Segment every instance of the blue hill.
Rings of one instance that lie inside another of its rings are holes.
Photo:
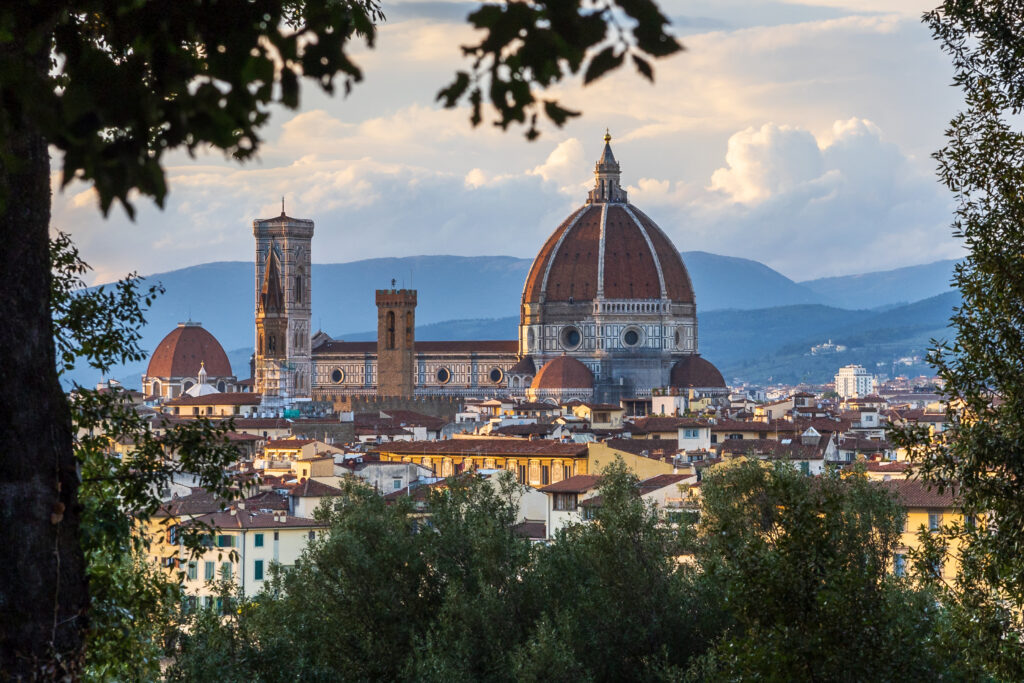
[[[362,260],[348,263],[313,265],[313,326],[348,339],[371,338],[377,323],[373,290],[390,286],[391,279],[418,290],[417,335],[420,339],[515,338],[519,301],[531,260],[504,256],[421,256]],[[721,362],[728,364],[746,356],[768,339],[794,339],[794,333],[813,338],[840,330],[839,319],[858,324],[864,317],[859,313],[826,311],[832,285],[819,281],[797,283],[757,261],[693,251],[683,253],[697,296],[702,348],[722,355]],[[199,321],[231,352],[235,375],[248,377],[244,349],[252,348],[255,286],[252,264],[247,262],[215,262],[147,276],[149,282],[161,282],[166,290],[149,311],[141,345],[149,352],[182,320]],[[144,370],[145,363],[114,369],[113,376],[132,380]],[[68,378],[87,385],[97,381],[100,374],[87,368],[72,373]],[[869,301],[863,307],[891,304],[891,297]],[[908,285],[893,286],[895,295],[913,291]],[[877,274],[893,283],[899,278],[892,274]],[[776,309],[795,306],[788,312]],[[874,275],[862,278],[867,283]]]

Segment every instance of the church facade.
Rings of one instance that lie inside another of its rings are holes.
[[[319,332],[310,339],[310,250],[314,222],[285,216],[255,221],[257,294],[256,320],[255,390],[271,397],[328,400],[357,395],[401,396],[513,396],[556,401],[571,398],[605,401],[648,397],[660,391],[694,390],[703,395],[727,394],[725,382],[713,365],[699,356],[695,295],[686,267],[670,239],[649,217],[629,202],[607,134],[602,154],[594,169],[595,184],[584,205],[572,213],[549,237],[534,260],[524,286],[518,340],[471,341],[416,341],[415,334],[416,291],[403,289],[377,290],[378,334],[377,342],[344,342]]]

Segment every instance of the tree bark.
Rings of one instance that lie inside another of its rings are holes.
[[[50,210],[49,158],[46,139],[5,100],[3,104],[13,133],[5,140],[0,139],[0,389],[0,547],[5,555],[0,565],[0,678],[19,680],[77,678],[81,671],[88,596],[85,563],[79,539],[81,507],[77,497],[79,481],[72,449],[70,411],[56,373],[50,302],[49,226]]]

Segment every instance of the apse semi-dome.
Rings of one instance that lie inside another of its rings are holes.
[[[175,377],[198,377],[201,366],[205,366],[205,373],[211,377],[227,377],[232,375],[230,363],[224,350],[215,337],[202,327],[200,323],[182,322],[162,340],[152,354],[146,373],[150,377],[170,378]]]
[[[671,386],[679,388],[726,388],[726,383],[720,371],[710,362],[698,355],[691,355],[675,363],[671,371],[670,382]]]
[[[531,384],[531,389],[538,390],[584,389],[592,389],[594,380],[593,373],[580,361],[570,356],[564,355],[555,358],[544,365],[534,378]]]

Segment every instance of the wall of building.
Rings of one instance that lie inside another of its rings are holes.
[[[221,580],[221,568],[226,565],[230,567],[231,578],[238,586],[243,586],[246,598],[257,594],[270,574],[270,566],[273,561],[286,566],[294,565],[309,541],[309,532],[324,533],[325,528],[287,528],[282,526],[278,528],[236,530],[219,530],[216,536],[229,536],[232,540],[232,547],[213,547],[194,560],[183,559],[180,568],[184,573],[183,589],[186,595],[200,598],[213,596],[214,592],[206,578],[206,562],[213,562],[214,581]],[[263,560],[263,580],[255,579],[256,562]],[[195,579],[189,577],[189,562],[195,562]],[[256,547],[257,534],[263,534],[263,547]],[[235,550],[235,558],[231,558],[231,550]]]
[[[589,443],[588,448],[588,473],[598,474],[606,467],[615,462],[616,458],[621,458],[628,469],[642,480],[661,474],[673,474],[673,467],[670,463],[612,448],[603,443]]]
[[[368,395],[332,396],[334,408],[337,412],[375,412],[393,410],[408,410],[431,416],[453,421],[460,410],[463,402],[458,397],[438,396],[394,397]]]

